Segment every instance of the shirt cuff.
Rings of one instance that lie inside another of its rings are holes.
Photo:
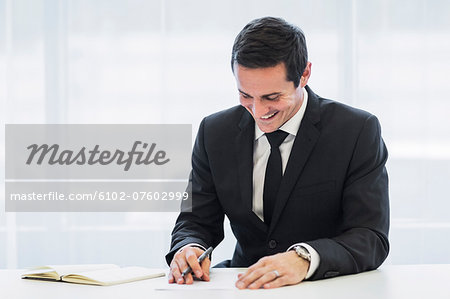
[[[292,249],[296,246],[301,246],[308,250],[311,256],[310,266],[309,267],[305,280],[310,278],[313,275],[317,269],[320,263],[320,256],[316,250],[308,244],[306,243],[297,243],[289,247],[287,251],[294,250]]]
[[[203,246],[199,244],[195,243],[190,243],[188,244],[187,244],[180,248],[177,252],[177,253],[181,251],[185,248],[189,246],[193,247],[197,247],[203,249],[205,252],[206,250],[207,249]]]

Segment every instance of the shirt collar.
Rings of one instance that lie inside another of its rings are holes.
[[[296,136],[296,135],[298,131],[302,120],[305,113],[308,100],[308,94],[305,88],[302,88],[303,92],[303,102],[300,108],[293,117],[290,118],[286,123],[282,125],[279,129],[288,133],[294,136]],[[264,135],[264,132],[260,130],[257,124],[255,122],[255,140],[257,140],[262,136]]]

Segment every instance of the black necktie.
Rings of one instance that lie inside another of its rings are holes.
[[[288,133],[280,130],[278,130],[271,133],[267,133],[265,134],[270,144],[271,148],[271,152],[267,164],[265,176],[263,196],[263,200],[264,222],[270,227],[270,224],[277,195],[281,181],[282,177],[282,164],[281,155],[279,147],[284,140],[288,135]]]

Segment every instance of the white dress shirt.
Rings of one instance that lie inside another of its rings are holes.
[[[266,136],[259,128],[255,123],[255,136],[253,156],[253,202],[252,211],[264,222],[263,201],[263,194],[266,166],[271,152],[270,145]],[[308,95],[306,89],[303,87],[303,93],[304,97],[302,105],[295,115],[278,129],[288,133],[290,133],[279,147],[282,163],[282,173],[284,174],[294,142],[306,109],[308,100]],[[305,279],[307,279],[313,275],[318,266],[320,261],[320,257],[316,250],[306,243],[297,243],[299,244],[294,244],[287,250],[291,250],[295,245],[300,245],[306,248],[311,255],[311,260],[309,269]]]

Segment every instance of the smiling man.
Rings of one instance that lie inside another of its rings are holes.
[[[378,120],[372,114],[318,96],[307,86],[312,66],[308,59],[305,39],[302,30],[280,18],[265,17],[251,21],[238,35],[233,46],[231,65],[237,84],[241,105],[208,116],[201,123],[193,151],[190,185],[192,192],[192,206],[183,206],[173,231],[171,249],[165,258],[170,265],[169,283],[192,284],[193,276],[180,274],[190,265],[196,278],[208,281],[210,261],[207,257],[200,265],[196,259],[210,246],[216,247],[224,238],[223,227],[224,215],[228,217],[237,242],[232,259],[221,263],[218,267],[248,267],[247,271],[237,277],[236,288],[271,288],[300,283],[306,279],[315,280],[376,269],[386,259],[389,249],[388,235],[389,223],[388,178],[385,166],[387,155]]]

